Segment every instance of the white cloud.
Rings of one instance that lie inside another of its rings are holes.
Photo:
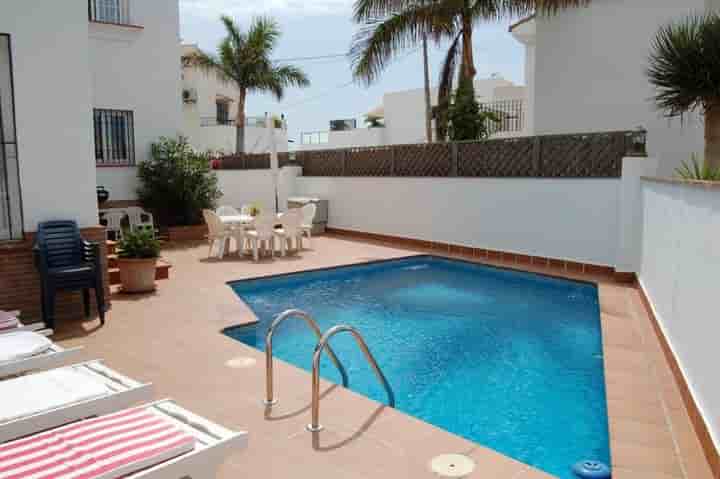
[[[180,0],[180,7],[183,15],[197,16],[215,19],[222,14],[233,16],[248,16],[267,14],[277,14],[281,15],[292,14],[321,16],[326,15],[349,14],[352,8],[353,0]]]

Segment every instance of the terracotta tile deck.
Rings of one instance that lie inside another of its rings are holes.
[[[235,296],[225,281],[431,252],[394,247],[380,243],[325,236],[314,239],[313,250],[303,251],[300,256],[267,260],[257,264],[244,259],[206,260],[206,245],[176,245],[163,252],[172,265],[171,279],[159,282],[156,294],[141,296],[115,295],[107,326],[100,328],[97,321],[63,324],[56,337],[63,345],[85,345],[85,358],[104,358],[108,365],[132,377],[155,384],[157,398],[172,397],[181,404],[224,425],[250,431],[250,446],[229,458],[216,477],[311,478],[435,478],[427,464],[432,457],[445,453],[464,453],[474,458],[478,466],[470,478],[536,479],[551,477],[530,467],[329,383],[323,383],[322,420],[326,430],[314,436],[303,429],[309,420],[310,374],[276,360],[276,393],[281,402],[269,412],[261,404],[264,388],[264,355],[219,333],[224,327],[254,320],[252,312]],[[614,478],[619,479],[708,479],[712,476],[638,292],[630,286],[617,284],[607,277],[573,273],[548,265],[531,264],[525,257],[514,257],[511,264],[498,259],[474,258],[483,262],[599,282]]]

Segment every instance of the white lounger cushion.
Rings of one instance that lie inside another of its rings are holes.
[[[53,343],[44,335],[28,331],[17,332],[0,335],[0,364],[4,363],[32,357],[43,353],[51,349]]]
[[[41,413],[90,399],[104,396],[112,392],[105,384],[73,367],[66,367],[0,382],[0,398],[3,398],[0,407],[0,423]]]
[[[31,479],[50,477],[54,479],[114,479],[123,477],[164,462],[191,451],[195,448],[195,438],[178,427],[164,415],[147,407],[139,407],[96,418],[82,421],[0,446],[0,479],[8,478]]]

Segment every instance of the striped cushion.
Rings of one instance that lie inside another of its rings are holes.
[[[0,445],[0,479],[111,479],[120,478],[163,462],[192,450],[195,445],[195,438],[182,430],[162,414],[146,407],[139,407],[92,419],[82,421],[23,439]]]

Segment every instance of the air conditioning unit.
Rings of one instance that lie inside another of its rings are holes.
[[[197,103],[198,99],[198,94],[196,89],[192,88],[188,89],[184,89],[182,94],[184,103]]]

